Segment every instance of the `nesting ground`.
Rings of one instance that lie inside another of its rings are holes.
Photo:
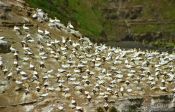
[[[98,106],[104,107],[104,110],[108,110],[111,106],[116,106],[120,110],[121,105],[116,104],[119,100],[133,97],[138,98],[144,98],[143,107],[149,107],[151,102],[150,96],[166,94],[171,95],[175,93],[175,53],[169,54],[165,52],[160,53],[155,51],[142,51],[134,49],[126,50],[107,46],[103,44],[99,45],[93,43],[86,37],[77,38],[69,32],[75,29],[66,27],[62,28],[55,27],[49,28],[48,22],[40,23],[29,18],[28,18],[35,27],[29,27],[29,30],[25,30],[23,26],[19,26],[21,34],[20,35],[12,28],[1,27],[1,31],[0,36],[3,36],[12,44],[10,53],[0,54],[0,59],[3,64],[1,64],[0,77],[0,111],[17,111],[54,112],[60,111],[71,112],[77,111],[78,112],[94,112]],[[48,30],[50,34],[41,33],[39,30]],[[168,105],[167,103],[168,108],[174,109],[174,105]],[[142,111],[145,111],[144,108],[138,108]],[[174,100],[170,103],[174,104]]]

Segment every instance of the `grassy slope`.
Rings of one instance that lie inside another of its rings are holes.
[[[175,49],[175,37],[173,36],[172,38],[172,35],[174,35],[175,35],[175,15],[175,1],[173,0],[149,0],[145,1],[141,0],[132,0],[132,4],[135,5],[144,5],[144,9],[142,15],[141,14],[141,19],[149,19],[151,18],[157,20],[157,22],[165,22],[164,24],[151,24],[141,25],[137,25],[133,27],[132,28],[132,32],[135,33],[139,34],[149,32],[163,32],[171,35],[171,36],[170,38],[169,35],[166,35],[163,39],[159,39],[149,43],[158,47],[166,47],[170,48],[174,47]],[[169,22],[168,25],[166,22]]]
[[[52,16],[54,17],[55,16],[59,18],[62,22],[66,24],[70,19],[79,31],[80,30],[83,34],[87,35],[98,42],[101,39],[104,41],[107,41],[114,44],[115,41],[119,40],[121,36],[125,36],[127,34],[127,30],[124,26],[123,28],[117,26],[118,23],[116,23],[119,20],[115,20],[115,23],[107,20],[107,22],[105,19],[102,14],[103,13],[100,9],[100,7],[104,5],[107,1],[108,0],[26,0],[31,6],[36,8],[38,7],[43,9],[47,12]],[[143,6],[143,10],[139,18],[136,19],[155,19],[158,21],[156,22],[163,21],[174,21],[175,19],[175,1],[171,0],[139,0],[130,0],[127,4],[127,6],[131,7],[137,5],[141,5]],[[140,34],[148,32],[167,32],[171,34],[174,34],[175,30],[175,24],[168,24],[164,23],[166,24],[147,24],[143,25],[141,24],[135,25],[131,25],[131,33],[138,34]],[[168,41],[157,40],[152,44],[164,46],[166,44],[171,46],[175,46],[172,42],[168,40]],[[107,38],[101,38],[102,37],[102,31],[105,31],[105,34],[107,34]]]
[[[79,30],[83,33],[87,35],[98,37],[100,34],[102,30],[102,19],[100,10],[99,10],[95,7],[96,8],[92,7],[96,4],[104,2],[104,0],[95,0],[95,2],[92,0],[51,0],[53,1],[45,0],[27,0],[30,5],[34,7],[38,7],[43,9],[47,12],[52,16],[54,17],[55,16],[62,20],[65,24],[70,20],[72,21],[74,25],[78,26]]]
[[[174,4],[175,6],[175,1],[171,0],[149,0],[145,1],[141,0],[132,0],[132,5],[144,5],[144,9],[143,11],[140,19],[155,19],[158,21],[156,22],[163,21],[174,21],[175,19],[175,9]],[[139,26],[133,28],[133,31],[137,33],[150,32],[163,31],[161,30],[168,32],[175,32],[175,24],[170,24],[154,25],[156,24],[152,25],[148,24],[148,25],[141,26],[137,25]]]

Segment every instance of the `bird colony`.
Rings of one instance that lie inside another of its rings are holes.
[[[51,99],[46,107],[40,109],[45,109],[49,108],[50,111],[62,111],[83,112],[99,106],[103,107],[107,110],[111,106],[111,102],[115,102],[120,99],[127,98],[132,96],[143,97],[151,95],[170,94],[175,93],[175,54],[170,54],[166,52],[148,51],[143,51],[132,49],[127,50],[118,48],[110,47],[103,44],[98,45],[93,43],[86,37],[82,37],[76,40],[62,36],[60,39],[55,39],[50,36],[50,32],[46,30],[41,30],[39,27],[36,35],[30,33],[30,28],[24,25],[21,27],[14,26],[14,31],[21,41],[19,46],[16,47],[12,45],[10,49],[12,51],[7,54],[0,54],[0,74],[1,80],[6,80],[7,82],[1,95],[9,94],[20,97],[17,103],[25,103],[33,101],[36,101],[33,108],[39,106],[40,102],[47,99]],[[55,20],[51,19],[47,22],[49,27],[62,30],[69,33],[76,32],[70,22],[69,22],[67,27],[60,23],[60,20],[55,18]],[[26,34],[21,38],[19,31]],[[37,18],[37,14],[35,14],[35,18]],[[9,58],[5,58],[8,54]]]

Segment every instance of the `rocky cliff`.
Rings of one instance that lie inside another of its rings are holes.
[[[145,1],[141,0],[92,0],[85,1],[77,0],[66,0],[64,1],[60,0],[56,0],[52,1],[42,0],[37,2],[33,0],[27,1],[33,6],[43,8],[53,16],[57,16],[64,22],[71,20],[74,25],[84,34],[90,36],[92,41],[98,42],[102,42],[113,46],[117,46],[116,42],[123,41],[136,41],[159,48],[174,48],[175,39],[174,36],[174,31],[175,27],[174,22],[174,1],[170,0],[167,1],[157,0],[154,1],[150,0]]]

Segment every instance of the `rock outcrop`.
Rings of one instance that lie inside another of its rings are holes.
[[[151,112],[174,112],[175,110],[175,99],[174,95],[158,95],[156,96],[152,96],[151,102],[150,109]]]
[[[0,19],[6,20],[7,18],[8,20],[8,14],[11,10],[11,8],[9,7],[10,6],[0,1]]]
[[[10,45],[8,41],[0,40],[0,53],[6,53],[10,52]]]

